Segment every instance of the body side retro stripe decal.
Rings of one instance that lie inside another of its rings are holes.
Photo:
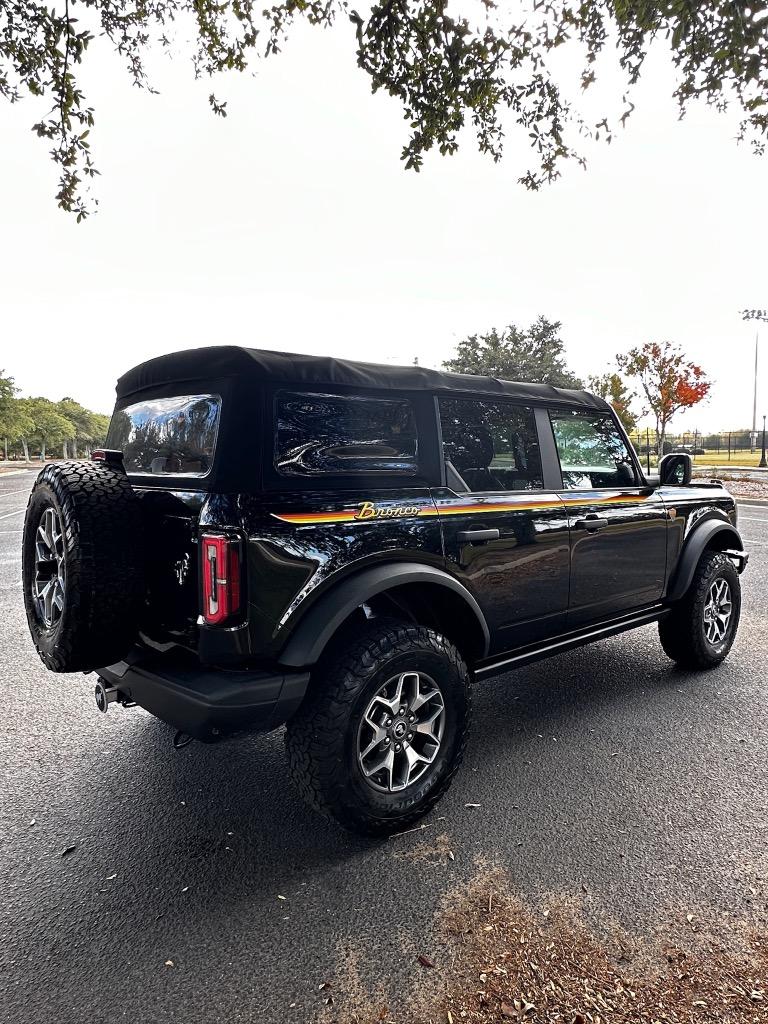
[[[598,497],[582,492],[551,500],[537,500],[493,502],[481,503],[475,501],[439,502],[435,505],[411,505],[377,504],[368,501],[358,503],[354,508],[332,511],[270,513],[275,519],[294,525],[301,525],[399,519],[409,517],[427,517],[493,513],[517,511],[540,511],[567,507],[571,505],[608,505],[626,502],[643,502],[648,500],[652,495],[630,495],[615,493]]]

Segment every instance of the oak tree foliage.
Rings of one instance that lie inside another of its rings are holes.
[[[81,219],[94,207],[88,188],[97,171],[91,155],[89,135],[95,116],[81,83],[83,65],[92,57],[94,39],[101,36],[137,86],[152,89],[146,58],[161,50],[188,54],[195,78],[251,69],[257,60],[278,53],[298,20],[346,31],[360,70],[368,77],[373,91],[384,90],[399,102],[408,123],[402,157],[407,167],[419,170],[427,151],[455,152],[463,125],[472,126],[480,150],[499,160],[504,144],[504,126],[515,125],[514,141],[529,145],[532,162],[519,181],[532,190],[558,177],[566,160],[584,161],[579,148],[582,135],[611,139],[615,126],[606,117],[590,122],[580,115],[575,97],[563,89],[553,71],[553,54],[562,45],[577,51],[581,63],[580,88],[594,84],[601,54],[613,55],[622,73],[620,122],[633,111],[632,90],[642,73],[649,48],[657,38],[667,46],[677,71],[675,96],[682,112],[696,98],[721,108],[732,102],[742,114],[741,135],[762,152],[768,127],[768,0],[729,3],[721,0],[584,0],[570,3],[551,0],[377,0],[357,7],[351,0],[278,0],[265,9],[247,0],[0,0],[0,95],[13,103],[31,95],[35,100],[34,131],[47,142],[59,171],[58,204]],[[226,116],[226,102],[210,94],[210,105],[215,114]]]
[[[579,388],[583,386],[581,380],[570,371],[565,363],[564,342],[560,335],[561,323],[551,321],[541,315],[527,329],[511,324],[500,331],[495,328],[485,334],[473,334],[459,343],[454,357],[445,363],[445,369],[455,372],[491,376],[513,381],[545,383],[560,387]]]

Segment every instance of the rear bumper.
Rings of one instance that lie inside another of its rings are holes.
[[[167,659],[138,652],[125,660],[98,670],[98,675],[110,686],[117,688],[122,698],[135,703],[179,730],[205,742],[216,742],[231,733],[248,730],[269,730],[282,724],[292,715],[303,699],[309,682],[309,672],[232,671],[196,665],[169,663]]]

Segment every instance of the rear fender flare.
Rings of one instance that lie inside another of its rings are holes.
[[[490,644],[490,632],[482,611],[471,593],[458,581],[441,569],[416,563],[392,563],[369,568],[341,581],[322,596],[304,616],[291,635],[278,659],[280,664],[289,667],[305,667],[315,664],[335,632],[352,613],[363,604],[382,592],[411,583],[433,584],[447,588],[462,597],[467,606],[467,612],[476,618],[484,639],[483,657],[487,654]]]
[[[730,524],[721,520],[707,519],[696,527],[686,541],[679,558],[678,563],[667,594],[667,602],[673,602],[682,598],[690,586],[699,561],[705,549],[711,546],[714,538],[718,538],[717,548],[743,550],[743,541],[737,529]]]

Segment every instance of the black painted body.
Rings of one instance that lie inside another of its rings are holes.
[[[720,549],[740,549],[734,500],[718,482],[661,487],[646,480],[632,453],[638,486],[565,490],[549,423],[548,408],[569,409],[568,393],[544,397],[535,392],[523,399],[535,412],[543,480],[542,489],[457,493],[443,460],[436,392],[427,387],[386,391],[386,398],[406,397],[413,405],[418,433],[418,471],[407,476],[327,476],[321,480],[278,476],[272,457],[273,396],[286,382],[223,379],[222,372],[214,383],[223,399],[219,441],[213,470],[205,481],[132,478],[148,523],[150,586],[141,646],[155,658],[182,658],[204,667],[207,687],[211,668],[220,668],[231,685],[232,672],[272,672],[269,692],[279,693],[285,673],[311,670],[317,651],[302,665],[316,638],[307,624],[337,613],[351,593],[361,598],[353,613],[362,622],[366,615],[395,611],[428,622],[439,620],[480,676],[512,661],[597,636],[602,623],[613,632],[662,615],[682,556],[703,523],[716,521]],[[207,627],[201,620],[198,537],[206,529],[222,530],[242,538],[245,554],[243,570],[244,601],[239,619],[222,627]],[[298,703],[294,685],[290,703],[243,721],[265,727],[277,725]],[[143,386],[141,397],[182,393],[188,383],[168,380]],[[332,392],[374,398],[383,390],[336,383]],[[329,390],[329,383],[302,380],[292,390]],[[380,581],[392,573],[391,593]],[[211,739],[210,721],[198,734]],[[475,396],[465,377],[466,397]],[[366,591],[364,581],[379,581]]]

